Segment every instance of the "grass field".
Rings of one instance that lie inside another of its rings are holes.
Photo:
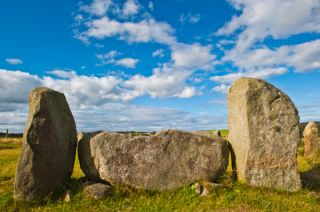
[[[15,203],[13,199],[13,186],[16,167],[21,147],[21,139],[0,139],[0,211],[23,211],[27,210],[40,211],[44,210],[57,211],[175,211],[262,211],[320,211],[320,151],[312,158],[306,159],[301,156],[303,152],[302,144],[300,145],[298,158],[300,171],[304,180],[308,180],[308,183],[304,183],[305,187],[302,191],[292,193],[263,188],[257,188],[251,187],[232,181],[231,172],[228,172],[218,181],[226,186],[213,190],[210,196],[203,197],[200,196],[189,186],[172,191],[164,192],[151,192],[124,187],[117,187],[111,196],[103,200],[94,200],[86,199],[81,190],[81,184],[84,180],[84,175],[80,168],[78,160],[76,160],[73,176],[69,184],[72,190],[72,200],[69,204],[64,202],[60,199],[56,200],[48,200],[42,203],[35,204],[27,203]],[[223,136],[226,136],[227,131],[222,131]]]

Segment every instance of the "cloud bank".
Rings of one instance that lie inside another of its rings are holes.
[[[239,11],[240,15],[235,16],[214,34],[217,36],[222,36],[223,40],[216,45],[224,52],[220,63],[231,63],[233,67],[226,75],[220,76],[212,76],[211,80],[220,84],[213,88],[216,91],[225,91],[225,89],[221,89],[229,86],[235,79],[245,76],[265,79],[274,76],[286,74],[291,71],[304,73],[315,71],[320,69],[320,64],[319,60],[320,56],[320,40],[316,39],[300,43],[287,45],[284,40],[293,36],[304,33],[320,33],[320,0],[308,0],[304,1],[294,0],[269,0],[265,1],[253,0],[229,0],[230,5],[234,8]],[[282,39],[282,44],[276,48],[266,41],[267,39],[276,41]],[[231,45],[231,48],[223,48],[224,45]]]

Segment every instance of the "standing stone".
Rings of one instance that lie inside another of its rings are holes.
[[[304,156],[309,156],[313,154],[318,148],[319,144],[318,143],[318,128],[316,123],[314,122],[309,122],[305,128],[303,132],[304,142]]]
[[[138,188],[157,190],[166,190],[181,187],[195,182],[201,180],[207,180],[211,181],[216,179],[224,173],[228,165],[228,145],[226,141],[219,137],[212,138],[192,133],[174,130],[170,130],[160,132],[152,136],[139,136],[135,137],[128,135],[106,132],[101,133],[87,140],[85,139],[79,142],[79,157],[81,168],[89,179],[95,181],[102,180],[108,182],[112,185],[119,185],[123,184]]]
[[[35,88],[29,95],[29,114],[27,123],[25,128],[21,153],[16,174],[14,195],[16,199],[31,200],[41,200],[49,194],[57,189],[61,188],[70,177],[72,173],[74,163],[77,140],[77,135],[75,122],[66,100],[64,94],[55,91],[47,88]]]
[[[91,157],[90,140],[95,136],[103,132],[99,131],[96,131],[98,132],[92,132],[86,133],[82,132],[78,133],[78,156],[80,164],[81,169],[88,178],[94,181],[100,182],[99,181],[101,180],[99,176],[98,170],[97,170]]]
[[[301,188],[301,183],[300,176],[297,169],[297,150],[300,140],[299,125],[299,117],[298,112],[294,105],[288,96],[270,84],[262,80],[247,78],[240,78],[234,83],[229,92],[228,97],[229,119],[229,140],[236,158],[235,162],[238,179],[251,185],[256,186],[268,187],[291,191],[295,191]]]

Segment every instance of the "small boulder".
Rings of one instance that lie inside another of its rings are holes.
[[[239,78],[230,89],[228,95],[229,121],[229,134],[228,138],[231,145],[231,149],[235,156],[237,176],[239,180],[255,186],[259,186],[268,187],[291,191],[295,191],[301,188],[301,182],[297,167],[297,150],[300,139],[298,111],[288,96],[281,91],[270,84],[262,80],[249,78]]]
[[[71,198],[72,194],[70,189],[69,189],[64,193],[63,197],[63,201],[67,203],[71,202]]]
[[[204,187],[203,185],[199,183],[196,183],[192,185],[191,188],[194,189],[197,194],[201,195],[203,193]]]
[[[35,88],[29,95],[29,114],[23,137],[22,148],[15,178],[14,195],[15,199],[30,200],[40,200],[44,198],[52,192],[62,187],[70,177],[72,173],[74,164],[77,141],[77,135],[75,122],[65,97],[63,94],[47,88]]]
[[[151,136],[142,136],[132,137],[127,135],[107,132],[101,133],[79,144],[79,151],[82,152],[79,156],[81,167],[86,175],[91,180],[103,180],[108,182],[113,185],[125,184],[137,188],[156,190],[166,190],[181,187],[195,182],[201,180],[214,180],[221,176],[226,170],[228,163],[228,146],[226,141],[219,137],[212,138],[192,133],[175,130],[163,131]]]
[[[314,122],[309,122],[306,126],[303,132],[304,142],[304,157],[312,155],[319,147],[318,135],[319,131],[316,123]]]
[[[89,183],[85,186],[84,191],[85,196],[89,198],[100,199],[104,198],[108,196],[112,193],[112,187],[109,185],[108,185],[101,183]]]
[[[212,191],[217,188],[221,188],[225,187],[221,184],[218,184],[210,182],[204,182],[200,183],[194,183],[196,184],[192,185],[192,188],[194,188],[196,193],[200,195],[201,196],[209,196],[212,192]]]

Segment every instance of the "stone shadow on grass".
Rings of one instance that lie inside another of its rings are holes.
[[[300,173],[302,183],[302,187],[305,188],[315,191],[320,192],[320,165],[319,165],[308,171]]]
[[[312,164],[312,168],[306,171],[300,173],[302,184],[303,188],[305,188],[309,189],[313,191],[320,192],[320,149],[318,149],[314,154],[306,158],[305,158],[309,164]]]
[[[234,182],[237,181],[237,171],[236,160],[236,156],[232,146],[230,142],[228,140],[228,147],[230,154],[231,159],[232,173],[232,179]]]

